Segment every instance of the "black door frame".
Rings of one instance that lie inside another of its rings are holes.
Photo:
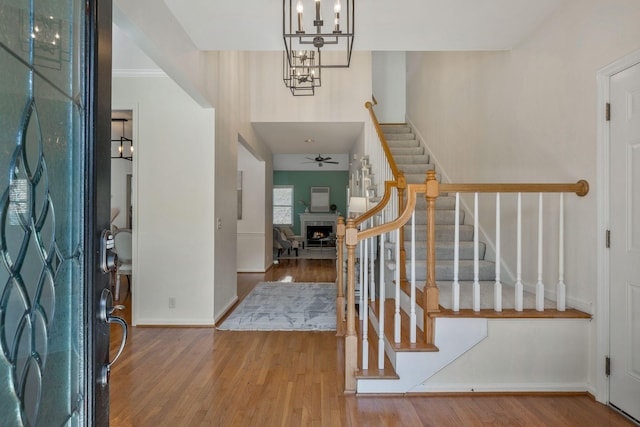
[[[84,257],[85,282],[87,286],[85,292],[86,350],[88,358],[87,371],[86,423],[92,426],[109,426],[109,385],[100,385],[99,380],[103,366],[109,362],[109,324],[98,319],[99,303],[103,289],[110,289],[109,274],[101,272],[99,256],[101,231],[109,228],[110,196],[110,144],[106,143],[111,139],[111,106],[112,0],[86,0],[85,85],[86,115],[84,119],[85,123],[85,168],[84,245],[87,251]]]

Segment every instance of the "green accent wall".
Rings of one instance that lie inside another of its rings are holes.
[[[349,176],[349,171],[343,171],[317,172],[311,171],[274,171],[273,176],[273,185],[294,185],[294,223],[293,230],[296,234],[300,234],[300,221],[299,214],[304,212],[305,206],[298,201],[303,200],[309,205],[310,197],[311,187],[330,187],[330,204],[335,204],[338,211],[344,216],[346,212],[347,200],[347,191]]]

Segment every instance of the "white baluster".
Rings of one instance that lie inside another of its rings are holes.
[[[397,229],[395,235],[395,250],[396,248],[395,256],[396,260],[395,279],[395,305],[394,328],[394,342],[400,343],[401,339],[400,335],[401,327],[400,304],[400,247],[399,234],[401,230]]]
[[[383,370],[384,366],[385,347],[384,344],[384,307],[386,295],[385,282],[385,233],[380,234],[380,260],[379,267],[380,271],[379,278],[380,283],[379,298],[379,317],[378,354],[378,368]],[[381,223],[384,223],[384,210],[382,213]]]
[[[539,192],[538,221],[538,272],[537,270],[538,279],[536,286],[536,311],[544,311],[544,289],[545,287],[543,281],[543,194]]]
[[[517,205],[517,259],[516,272],[515,295],[515,311],[523,311],[523,294],[522,271],[522,194],[518,192]]]
[[[559,280],[557,286],[557,311],[566,311],[566,286],[564,282],[564,194],[560,192],[559,221],[559,251],[558,258]]]
[[[370,255],[369,257],[371,266],[370,269],[370,289],[369,296],[371,303],[375,303],[376,299],[375,273],[375,238],[372,238],[370,249]],[[370,228],[375,227],[374,217],[370,217]]]
[[[364,275],[363,258],[363,247],[362,242],[358,243],[359,259],[359,300],[358,298],[359,304],[359,318],[362,319],[363,311],[363,291],[364,283],[363,279]]]
[[[454,223],[454,261],[453,265],[454,271],[453,275],[452,292],[453,311],[458,313],[460,306],[460,295],[459,272],[459,241],[460,225],[458,220],[459,216],[459,193],[456,193],[455,206],[455,217],[456,219]]]
[[[480,311],[480,295],[479,272],[479,241],[478,218],[478,193],[476,192],[474,196],[474,271],[473,294],[473,310],[476,312]]]
[[[411,222],[412,229],[411,230],[411,284],[410,307],[410,343],[416,343],[416,328],[417,330],[416,319],[416,266],[415,243],[415,210],[413,211]]]
[[[496,193],[496,255],[495,272],[494,295],[494,310],[498,312],[502,312],[502,295],[501,272],[501,216],[500,193]]]
[[[368,341],[368,306],[369,308],[368,293],[368,239],[364,239],[363,244],[364,260],[361,259],[364,265],[364,275],[363,286],[361,286],[361,291],[363,303],[361,320],[362,318],[362,369],[368,369],[368,352],[369,348]]]

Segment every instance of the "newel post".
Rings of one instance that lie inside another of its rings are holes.
[[[346,229],[344,219],[341,215],[337,221],[336,233],[337,255],[337,286],[336,309],[336,336],[344,336],[345,332],[345,309],[344,286],[344,250],[343,248]]]
[[[427,279],[423,294],[424,322],[424,326],[425,340],[427,344],[434,344],[435,340],[435,319],[430,315],[439,311],[439,293],[436,284],[436,278],[435,235],[435,208],[436,200],[439,195],[439,184],[434,170],[429,170],[425,181],[426,187],[427,219]]]
[[[354,218],[349,218],[346,224],[345,239],[347,250],[347,315],[345,343],[345,393],[355,393],[356,389],[356,380],[355,376],[357,369],[357,364],[358,342],[356,334],[355,321],[355,255],[357,243],[357,231]]]

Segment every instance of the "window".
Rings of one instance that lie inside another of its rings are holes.
[[[293,215],[294,213],[293,198],[294,187],[289,185],[284,185],[280,186],[274,186],[273,191],[273,225],[286,225],[293,226]]]

